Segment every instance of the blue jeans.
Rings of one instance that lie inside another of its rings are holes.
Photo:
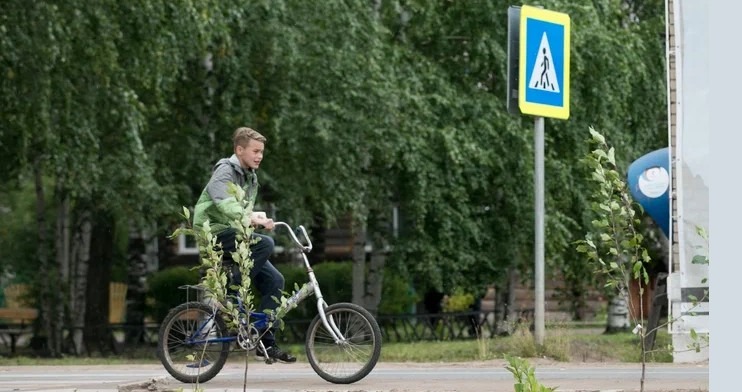
[[[276,302],[273,297],[281,299],[285,283],[283,275],[274,267],[268,259],[274,250],[274,240],[269,236],[253,233],[251,239],[260,238],[257,242],[250,246],[251,254],[254,264],[250,274],[252,285],[261,293],[261,301],[256,310],[261,312],[266,309],[275,310],[281,302]],[[233,260],[231,255],[236,249],[236,231],[230,228],[217,235],[217,242],[221,242],[224,253],[223,258],[223,265],[231,271],[230,285],[240,285],[242,281],[241,274],[239,267]],[[275,339],[271,330],[263,336],[262,342],[268,347],[275,345]],[[228,289],[229,295],[235,293]]]

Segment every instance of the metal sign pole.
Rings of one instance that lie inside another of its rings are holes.
[[[513,114],[521,113],[535,116],[534,133],[534,212],[535,220],[534,235],[535,239],[534,248],[535,270],[534,338],[538,345],[544,345],[545,327],[545,270],[544,259],[545,253],[544,158],[544,117],[568,119],[569,111],[570,18],[568,14],[561,13],[525,5],[521,7],[508,7],[508,76],[507,95],[508,111]],[[516,93],[518,97],[516,108],[515,101]],[[516,43],[519,49],[515,50]]]
[[[535,157],[534,180],[535,242],[534,254],[535,258],[535,308],[534,312],[535,332],[535,340],[538,345],[543,345],[545,334],[545,310],[544,293],[545,289],[544,278],[544,256],[545,252],[544,239],[544,218],[545,214],[544,199],[544,118],[537,115],[535,118],[534,131],[534,149]]]

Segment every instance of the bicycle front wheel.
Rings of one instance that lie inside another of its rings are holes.
[[[207,382],[217,375],[224,365],[228,357],[230,344],[229,340],[215,340],[227,336],[227,329],[223,320],[211,307],[203,303],[194,301],[182,304],[172,309],[161,324],[157,352],[160,360],[168,372],[176,379],[185,383]]]
[[[309,363],[318,375],[327,381],[338,384],[349,384],[359,381],[369,374],[375,366],[379,358],[381,349],[381,333],[377,321],[368,311],[357,305],[350,303],[338,303],[326,308],[325,313],[328,323],[335,326],[340,335],[338,342],[333,338],[333,334],[328,331],[318,314],[311,323],[306,337],[306,351]]]

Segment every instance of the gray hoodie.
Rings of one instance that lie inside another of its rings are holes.
[[[220,159],[214,166],[212,175],[199,198],[195,207],[193,219],[193,227],[200,229],[206,220],[209,220],[212,233],[216,234],[230,227],[230,222],[241,217],[243,208],[233,195],[228,193],[228,183],[234,183],[245,191],[245,199],[253,206],[259,186],[255,170],[242,168],[235,154],[228,158]]]

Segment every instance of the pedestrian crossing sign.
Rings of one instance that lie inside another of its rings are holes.
[[[520,36],[518,105],[522,113],[538,116],[565,119],[569,116],[570,17],[566,14],[529,6],[522,6],[520,16]]]

